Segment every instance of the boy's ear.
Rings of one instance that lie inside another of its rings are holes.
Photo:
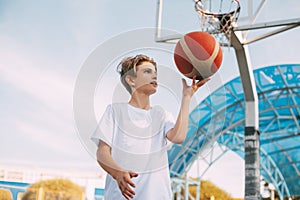
[[[126,81],[129,86],[133,87],[135,85],[133,77],[129,75],[128,74],[125,78]]]

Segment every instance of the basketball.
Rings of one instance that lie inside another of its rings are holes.
[[[211,76],[217,72],[221,65],[223,57],[222,50],[219,43],[213,36],[208,33],[204,32],[191,32],[184,35],[177,43],[175,47],[174,54],[174,59],[176,66],[181,73],[185,76],[192,79],[195,75],[197,80],[201,80]]]

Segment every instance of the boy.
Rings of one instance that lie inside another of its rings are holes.
[[[191,97],[200,87],[206,83],[209,79],[196,82],[195,77],[193,79],[192,85],[188,86],[185,80],[182,79],[183,90],[180,110],[175,124],[170,114],[159,106],[155,106],[151,107],[149,96],[155,93],[158,85],[157,78],[157,67],[155,61],[144,55],[136,55],[138,56],[125,58],[119,65],[119,70],[121,81],[131,96],[129,103],[115,103],[108,106],[100,121],[97,130],[91,138],[98,145],[97,156],[97,160],[100,165],[107,173],[105,189],[105,200],[133,199],[148,200],[170,200],[172,195],[167,156],[167,141],[179,144],[185,140],[188,124],[189,106]]]

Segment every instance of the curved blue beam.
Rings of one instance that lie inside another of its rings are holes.
[[[261,147],[261,174],[268,182],[273,184],[281,195],[281,196],[300,195],[300,191],[299,187],[300,183],[300,64],[289,64],[285,65],[271,66],[254,70],[254,74],[256,82],[259,101],[259,125],[261,133],[260,137]],[[190,114],[190,121],[189,128],[185,142],[180,145],[174,145],[169,152],[170,170],[171,176],[181,176],[199,155],[215,141],[223,142],[217,138],[229,136],[231,132],[236,132],[244,136],[245,119],[244,110],[245,110],[244,97],[241,81],[239,77],[227,83],[215,91],[208,97],[201,102]],[[243,148],[233,148],[228,141],[225,145],[230,148],[240,156],[244,158]],[[269,163],[273,163],[271,167]]]

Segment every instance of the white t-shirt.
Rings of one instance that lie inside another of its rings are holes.
[[[166,138],[166,134],[170,129],[174,127],[174,118],[160,106],[154,106],[149,110],[145,110],[134,107],[126,103],[116,103],[108,106],[100,121],[96,130],[91,139],[98,145],[101,140],[110,145],[112,158],[121,168],[135,172],[140,175],[131,179],[137,185],[133,189],[137,195],[132,199],[145,200],[151,200],[155,199],[166,200],[170,200],[172,196],[169,170],[168,163],[167,150],[171,144]],[[107,173],[105,189],[105,200],[114,200],[125,199],[119,189],[117,182]]]

